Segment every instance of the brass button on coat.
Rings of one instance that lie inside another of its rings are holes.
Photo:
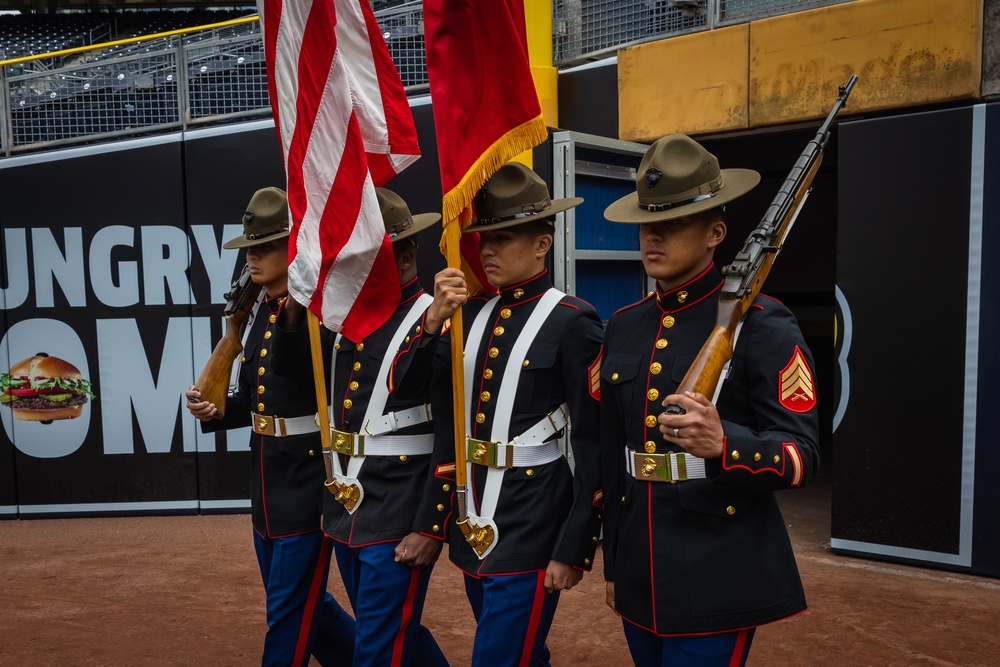
[[[663,349],[668,346],[668,341],[665,339],[658,339],[655,344],[656,349]]]
[[[761,460],[762,456],[758,451],[757,453],[755,453],[753,458],[755,462],[759,462]]]
[[[730,505],[726,507],[726,513],[729,515],[733,515],[737,512],[735,507]]]
[[[266,372],[264,367],[259,367],[258,371],[258,375],[262,377],[265,373]]]
[[[508,308],[503,308],[500,312],[500,314],[501,318],[505,319],[509,319],[511,317],[512,311]]]
[[[534,470],[529,468],[530,469],[527,469],[525,474],[528,476],[533,476],[534,472]]]
[[[440,511],[444,511],[445,508],[444,504],[438,504],[437,506],[437,510]]]
[[[497,347],[493,347],[489,349],[488,354],[490,358],[495,358],[499,355],[499,351]]]
[[[659,394],[657,389],[653,388],[647,392],[647,396],[649,401],[654,401],[658,399]]]
[[[522,366],[525,368],[527,368],[530,364],[530,360],[526,359],[522,362]]]
[[[651,440],[645,443],[644,446],[646,453],[655,453],[656,449],[656,443]]]
[[[355,362],[352,367],[354,371],[357,371],[361,369],[361,363],[359,362]]]
[[[257,403],[257,409],[258,413],[262,413],[265,409],[265,404],[261,403]]]
[[[650,373],[654,375],[658,375],[662,370],[662,366],[659,362],[655,362],[650,365]]]
[[[356,350],[359,352],[364,351],[365,347],[363,342],[359,342],[356,347]]]
[[[483,375],[484,379],[488,380],[492,378],[493,377],[493,373],[492,369],[487,368],[486,370],[485,368]]]
[[[269,317],[268,320],[272,324],[276,322],[277,318],[277,315],[272,313]]]
[[[645,420],[645,425],[649,428],[656,427],[657,423],[657,418],[653,415],[648,415]]]
[[[264,339],[267,340],[271,338],[272,336],[272,332],[270,331],[266,331],[264,334]]]
[[[257,389],[257,393],[262,396],[265,392],[265,388],[263,385],[259,385]]]
[[[262,358],[267,356],[267,350],[265,349],[261,349],[260,353],[260,357],[262,357]]]
[[[662,323],[665,328],[672,328],[675,323],[675,318],[668,315],[663,318]]]
[[[446,492],[450,491],[450,487],[451,488],[449,484],[443,484],[442,486],[442,490]]]
[[[359,387],[359,383],[356,381],[352,381],[349,385],[349,389],[352,391],[356,391]]]
[[[345,409],[349,409],[353,406],[353,402],[349,399],[345,399],[343,402],[343,406]]]
[[[780,461],[780,457],[779,455],[775,455],[773,459],[774,464],[778,464]]]
[[[401,455],[400,454],[399,459],[401,462],[405,462],[407,460],[407,456],[405,455]]]
[[[733,450],[731,454],[731,458],[734,460],[738,460],[740,458],[740,454],[738,450]]]
[[[440,526],[438,525],[433,525],[432,527],[432,531],[435,532],[439,532],[440,530]]]
[[[489,402],[491,398],[491,395],[489,391],[483,391],[480,395],[480,399],[484,402]]]
[[[611,376],[612,381],[617,381],[618,377],[619,377],[618,373],[613,373]]]
[[[500,326],[496,326],[498,327],[495,327],[493,333],[497,336],[501,336],[503,335],[505,331],[504,327]]]
[[[475,418],[476,422],[480,424],[484,423],[486,419],[486,417],[484,413],[477,413],[476,417]]]

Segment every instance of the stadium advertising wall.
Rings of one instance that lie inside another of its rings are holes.
[[[0,160],[0,216],[2,268],[0,272],[0,371],[10,395],[0,407],[0,516],[47,516],[86,513],[170,513],[241,509],[249,506],[249,429],[205,436],[183,406],[183,393],[202,369],[222,331],[222,305],[242,258],[237,250],[221,250],[222,242],[241,233],[240,216],[254,191],[268,185],[284,186],[284,175],[272,122],[257,123]],[[21,381],[22,360],[41,356],[53,379],[35,387]],[[93,393],[81,407],[66,409],[76,395]]]
[[[993,336],[1000,326],[1000,128],[1000,103],[841,124],[840,131],[838,256],[837,261],[838,338],[838,402],[835,414],[831,546],[838,551],[1000,577],[1000,538],[993,513],[1000,496],[993,474],[1000,462],[994,418],[1000,413],[1000,353]]]

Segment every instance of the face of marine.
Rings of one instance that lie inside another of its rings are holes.
[[[252,282],[261,286],[267,295],[274,296],[287,290],[288,252],[288,237],[271,241],[248,247],[246,251],[246,258]]]
[[[542,272],[545,267],[545,257],[552,244],[552,236],[548,233],[540,233],[536,230],[517,226],[499,230],[480,232],[480,242],[479,247],[481,263],[490,284],[500,289],[523,282]]]
[[[642,261],[647,274],[656,280],[661,292],[669,291],[692,280],[707,268],[712,262],[715,249],[725,237],[726,231],[725,223],[714,216],[710,218],[698,214],[671,220],[639,225],[639,239]]]

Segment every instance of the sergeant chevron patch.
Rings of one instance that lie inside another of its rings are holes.
[[[591,396],[596,400],[600,401],[600,371],[602,354],[603,348],[588,369],[589,386]]]
[[[800,348],[796,346],[791,359],[786,366],[779,374],[779,402],[787,409],[794,412],[807,412],[815,407],[816,402],[814,382],[812,372]]]

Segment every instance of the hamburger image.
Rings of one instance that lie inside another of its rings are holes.
[[[0,403],[11,408],[15,419],[48,423],[55,420],[72,419],[81,416],[83,405],[94,396],[91,390],[91,383],[82,377],[77,367],[60,358],[40,353],[12,365],[8,373],[0,374]]]

